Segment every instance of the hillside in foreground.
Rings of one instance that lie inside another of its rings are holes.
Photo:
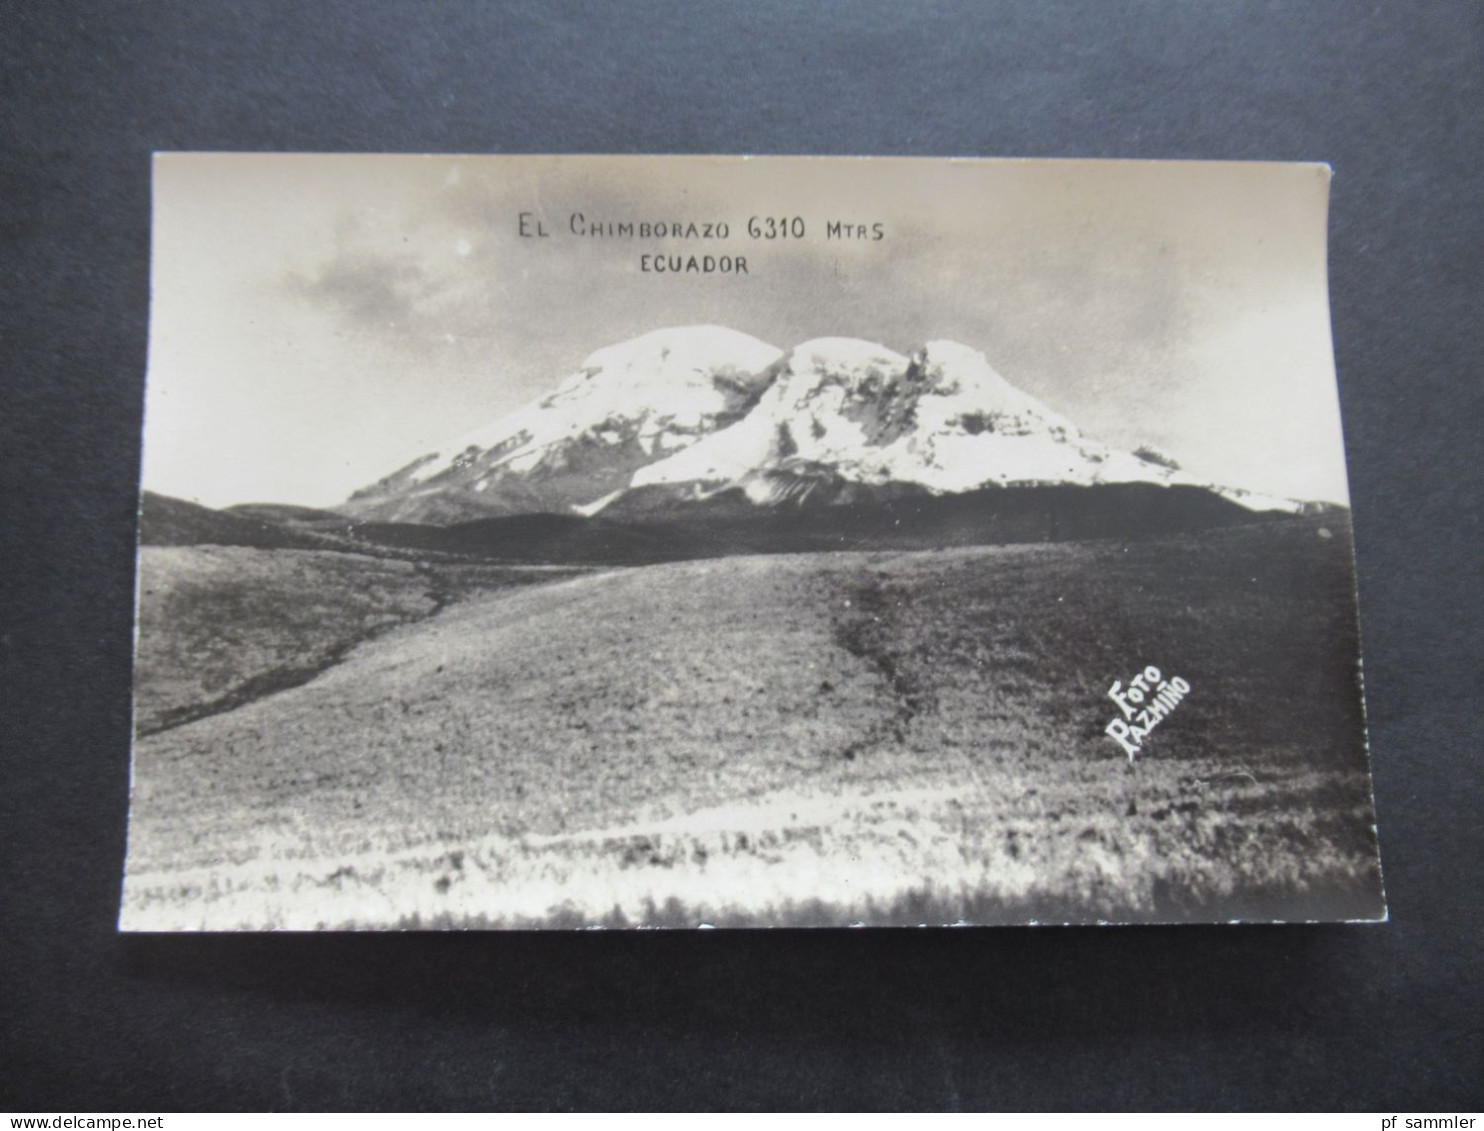
[[[236,707],[309,680],[338,661],[351,648],[395,626],[429,617],[447,604],[473,592],[487,593],[504,587],[542,583],[582,571],[435,561],[413,562],[342,552],[204,544],[141,547],[139,553],[138,635],[135,660],[134,722],[137,735],[146,735]]]
[[[308,682],[138,740],[123,926],[127,929],[981,922],[1375,917],[1380,910],[1359,697],[1347,526],[1296,519],[1133,541],[719,559],[649,566],[467,596],[429,618],[387,630]],[[1109,684],[1154,663],[1193,688],[1132,764],[1106,734]]]

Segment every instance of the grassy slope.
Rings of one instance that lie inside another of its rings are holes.
[[[568,574],[450,563],[423,566],[342,552],[213,546],[141,547],[139,561],[139,627],[136,657],[135,728],[141,736],[224,710],[309,680],[351,647],[395,625],[425,618],[473,586],[485,589]]]
[[[124,923],[130,927],[708,922],[991,921],[1374,915],[1376,879],[1358,702],[1346,532],[1311,520],[1148,541],[736,559],[654,566],[471,599],[426,622],[393,630],[306,685],[139,742]],[[1186,677],[1194,688],[1133,767],[1102,731],[1113,710],[1105,688],[1150,663]]]

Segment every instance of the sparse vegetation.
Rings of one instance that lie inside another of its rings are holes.
[[[135,729],[141,736],[235,707],[308,680],[343,656],[351,647],[393,627],[426,617],[473,587],[481,591],[572,575],[579,570],[537,570],[445,562],[420,564],[335,552],[206,545],[173,547],[141,546],[139,561],[138,645],[136,652]]]
[[[210,927],[594,926],[1360,917],[1376,914],[1376,865],[1359,705],[1348,541],[1308,519],[1135,541],[731,558],[609,571],[539,587],[481,593],[469,574],[459,602],[353,650],[309,683],[138,741],[124,924],[135,929]],[[1193,690],[1133,766],[1102,732],[1114,707],[1104,694],[1112,678],[1149,662],[1187,678]],[[269,600],[239,596],[229,619],[270,635],[295,622],[287,594],[308,606],[355,587],[291,561]],[[331,621],[423,616],[427,592],[396,563],[375,563],[360,606],[326,613]],[[147,650],[175,650],[177,629],[158,619],[141,624],[141,697],[189,699],[177,662],[143,662]],[[237,583],[179,571],[161,585]]]

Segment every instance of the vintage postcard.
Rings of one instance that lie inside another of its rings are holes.
[[[152,316],[141,509],[132,794],[121,928],[132,931],[884,925],[1374,920],[1384,917],[1362,704],[1350,518],[1326,294],[1327,167],[1315,165],[918,159],[160,154],[155,160]]]

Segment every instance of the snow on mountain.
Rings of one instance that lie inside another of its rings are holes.
[[[771,380],[770,368],[783,355],[779,349],[743,333],[714,325],[656,331],[594,353],[554,391],[418,460],[354,495],[345,509],[360,517],[437,522],[456,512],[465,517],[543,509],[565,510],[627,486],[633,470],[683,449],[744,413]]]
[[[757,469],[827,466],[845,480],[870,484],[915,483],[937,492],[957,492],[993,485],[1194,482],[1175,469],[1086,439],[1073,424],[1004,379],[981,353],[952,341],[934,341],[908,358],[873,343],[851,339],[819,339],[799,345],[785,359],[774,382],[746,417],[680,452],[636,471],[634,486],[668,483],[720,484],[740,480]]]
[[[952,341],[934,340],[908,356],[859,338],[819,338],[784,352],[747,335],[712,325],[657,331],[595,353],[554,392],[357,493],[345,509],[360,517],[439,522],[544,509],[593,515],[637,488],[649,498],[700,499],[734,486],[758,505],[845,500],[873,491],[951,493],[993,486],[1127,484],[1203,486],[1251,509],[1297,509],[1299,504],[1200,483],[1153,450],[1123,451],[1086,437],[1067,419],[1002,378],[982,353]]]

